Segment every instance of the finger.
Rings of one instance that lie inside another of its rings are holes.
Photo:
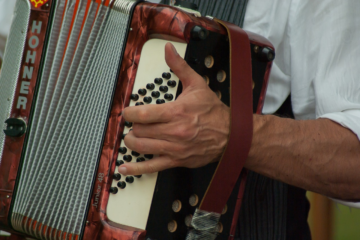
[[[152,104],[150,105],[144,105],[133,107],[128,107],[123,110],[122,114],[126,121],[136,123],[140,123],[145,124],[154,123],[169,122],[172,118],[172,113],[171,115],[172,109],[172,102],[159,105]]]
[[[133,130],[131,131],[136,138],[143,138],[163,140],[167,142],[174,143],[178,143],[186,141],[191,141],[195,136],[199,134],[198,130],[194,123],[190,123],[184,124],[176,122],[170,122],[168,123],[142,124],[137,123],[133,125]]]
[[[159,155],[176,154],[182,153],[184,152],[184,148],[179,144],[175,142],[171,142],[163,140],[156,139],[150,138],[140,138],[136,137],[133,133],[133,131],[130,132],[130,133],[126,135],[125,139],[124,139],[126,147],[136,152],[143,154],[152,154]]]
[[[147,124],[135,123],[133,126],[132,133],[138,138],[153,138],[161,140],[169,140],[168,136],[167,138],[169,132],[169,128],[168,123],[159,123]]]
[[[132,131],[134,135],[138,138],[149,138],[162,140],[169,141],[178,141],[178,138],[181,137],[184,133],[180,131],[189,130],[187,129],[183,129],[182,125],[171,123],[161,123],[145,124],[141,124],[137,123],[133,125],[133,129]],[[180,136],[179,135],[180,132]]]
[[[133,175],[135,176],[144,174],[148,173],[152,173],[162,171],[167,169],[176,167],[176,161],[171,160],[169,157],[164,156],[160,156],[155,158],[151,160],[146,161],[137,163],[126,163],[120,166],[118,170],[120,174],[127,175]]]
[[[177,52],[173,44],[169,43],[167,43],[165,47],[165,59],[168,65],[173,72],[178,76],[182,83],[184,88],[185,89],[190,86],[194,86],[205,87],[207,86],[205,82],[202,77],[195,72]]]

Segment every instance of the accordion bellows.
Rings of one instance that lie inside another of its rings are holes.
[[[45,230],[51,228],[62,233],[71,233],[75,235],[79,235],[84,223],[89,196],[92,190],[93,175],[96,169],[98,156],[102,145],[104,130],[106,126],[109,107],[112,101],[112,93],[117,80],[118,68],[125,39],[132,1],[115,5],[112,9],[92,1],[87,18],[82,25],[88,1],[84,0],[79,3],[74,24],[70,35],[71,24],[75,9],[75,0],[67,5],[63,16],[65,1],[59,1],[56,8],[45,61],[29,138],[18,187],[18,194],[13,206],[12,225],[17,230],[38,237],[45,237],[52,236],[54,232]],[[35,32],[40,22],[33,22],[31,27]],[[25,3],[19,0],[18,5]],[[21,6],[17,8],[21,11]]]
[[[229,105],[229,40],[225,29],[210,18],[206,18],[171,7],[133,0],[51,0],[45,1],[17,0],[12,24],[0,77],[0,120],[5,131],[0,131],[0,229],[40,239],[108,239],[119,240],[142,239],[184,239],[190,227],[189,222],[206,191],[216,167],[216,163],[197,169],[169,169],[164,172],[132,177],[124,188],[120,183],[127,177],[118,175],[117,168],[122,160],[135,162],[152,159],[151,153],[143,154],[135,153],[125,147],[122,136],[132,129],[124,123],[121,113],[126,106],[172,102],[181,91],[180,81],[166,64],[164,57],[164,45],[170,40],[193,69],[203,77],[224,103]],[[262,49],[272,52],[272,45],[264,39],[250,33],[254,83],[254,112],[261,110],[272,60],[263,60]],[[236,202],[237,190],[233,195],[220,219],[222,226],[217,239],[228,239]],[[195,36],[192,29],[200,29],[205,35],[205,39]],[[205,59],[215,61],[206,68]],[[163,73],[172,79],[161,79]],[[127,156],[119,150],[126,148]],[[145,95],[140,94],[138,90],[145,90]],[[131,97],[138,92],[137,99]],[[222,78],[217,80],[219,72]]]

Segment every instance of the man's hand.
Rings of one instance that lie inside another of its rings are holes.
[[[119,172],[126,175],[140,175],[146,173],[151,173],[175,167],[185,167],[194,168],[204,166],[211,162],[218,160],[224,150],[228,140],[230,121],[230,109],[220,101],[216,95],[207,85],[203,78],[187,65],[187,64],[178,54],[172,44],[168,43],[165,48],[165,58],[168,65],[179,78],[183,85],[183,91],[176,101],[160,105],[146,105],[126,108],[123,112],[125,120],[133,123],[133,131],[129,132],[125,138],[125,143],[127,147],[137,152],[144,154],[154,154],[159,156],[148,161],[137,163],[126,163],[119,168]]]

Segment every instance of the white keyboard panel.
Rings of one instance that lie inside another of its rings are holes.
[[[130,106],[135,106],[136,103],[150,104],[157,104],[157,101],[167,102],[174,101],[175,99],[179,83],[179,79],[175,74],[171,72],[165,61],[165,46],[168,41],[157,39],[151,39],[145,43],[142,50],[136,78],[132,93],[137,95],[139,98],[137,101],[131,100]],[[113,180],[112,187],[119,190],[116,194],[111,193],[107,207],[107,215],[110,221],[132,227],[145,230],[153,196],[157,178],[157,173],[145,174],[139,178],[134,176],[125,176],[121,175],[121,180]],[[126,149],[125,153],[119,153],[118,160],[118,164],[121,161],[125,162],[124,157],[128,162],[131,156],[131,162],[144,161],[150,160],[152,156],[133,154],[131,149]],[[187,44],[184,43],[172,42],[179,54],[184,58],[186,50]],[[125,127],[124,134],[127,134],[132,126]],[[139,92],[139,89],[146,90],[146,94],[142,96]],[[152,83],[155,89],[151,90],[147,85]],[[163,73],[170,74],[170,78],[163,77]],[[119,148],[126,148],[123,140]],[[116,167],[114,174],[118,174],[118,167]],[[162,83],[158,84],[160,79],[162,79]],[[151,103],[145,102],[151,99]],[[155,84],[155,79],[159,80]],[[173,100],[170,100],[172,94]],[[159,97],[155,96],[159,93]]]

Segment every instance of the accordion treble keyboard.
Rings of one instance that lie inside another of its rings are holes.
[[[151,39],[145,43],[142,50],[139,65],[132,93],[139,98],[136,100],[132,100],[129,106],[136,106],[136,104],[161,104],[175,100],[179,83],[179,79],[175,74],[171,72],[165,61],[165,45],[168,41],[157,39]],[[109,201],[107,207],[107,213],[109,220],[120,224],[145,230],[147,223],[157,178],[157,173],[145,174],[141,176],[121,176],[120,180],[113,180],[112,187],[116,193],[110,194]],[[118,166],[124,162],[132,161],[133,162],[149,160],[152,156],[134,153],[126,147],[122,139],[120,147],[120,151],[117,164],[114,174],[118,174]],[[177,50],[180,56],[184,57],[187,45],[183,43],[172,42]],[[127,134],[132,127],[125,127],[123,134]],[[161,76],[165,73],[170,74],[170,78]],[[166,99],[165,94],[167,94],[173,97]],[[151,103],[147,103],[146,98],[151,99]],[[171,83],[173,81],[176,83],[174,87]],[[146,85],[151,84],[151,86]]]

